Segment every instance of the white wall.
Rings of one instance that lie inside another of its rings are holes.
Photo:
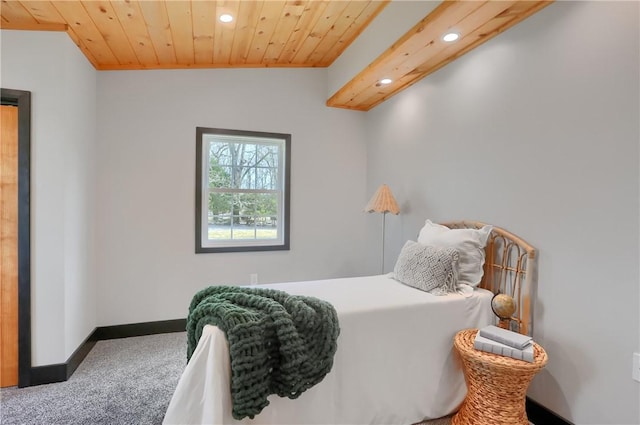
[[[390,185],[404,212],[387,221],[389,262],[391,268],[404,240],[415,237],[425,218],[437,220],[473,219],[497,224],[519,235],[539,249],[538,295],[535,306],[534,338],[546,348],[550,358],[547,368],[536,377],[529,392],[530,397],[573,422],[581,424],[640,424],[640,384],[631,380],[632,351],[640,351],[639,258],[639,24],[638,2],[557,2],[367,113],[368,165],[368,193],[384,182]],[[378,239],[379,224],[370,222],[370,234]]]
[[[65,43],[66,53],[64,58],[65,74],[65,154],[62,166],[64,174],[64,242],[65,262],[64,266],[65,280],[65,353],[68,358],[94,329],[97,323],[96,304],[95,247],[96,179],[96,71],[75,44],[69,40]]]
[[[365,185],[366,158],[363,113],[325,108],[326,69],[219,69],[215,70],[179,70],[100,72],[98,76],[98,233],[99,325],[112,325],[186,317],[189,302],[196,291],[212,284],[249,284],[249,273],[257,273],[260,282],[291,281],[362,274],[364,255],[357,247],[363,246],[365,223],[363,209],[366,202]],[[194,226],[195,192],[195,126],[286,133],[292,134],[291,251],[195,254]]]
[[[2,66],[1,83],[3,88],[26,90],[32,92],[31,141],[31,191],[32,273],[31,277],[32,347],[32,362],[34,366],[65,362],[68,358],[96,326],[95,281],[92,234],[93,225],[95,176],[94,165],[96,90],[96,72],[65,33],[54,33],[2,30],[1,51]]]

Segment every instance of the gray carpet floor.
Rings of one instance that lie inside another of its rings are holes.
[[[186,364],[186,332],[102,341],[98,342],[68,381],[59,383],[23,388],[6,388],[0,390],[0,425],[134,425],[160,425],[179,378]],[[450,419],[443,418],[435,421],[425,421],[420,425],[450,425]]]
[[[102,341],[98,342],[68,381],[59,383],[23,388],[8,388],[0,390],[0,423],[4,425],[65,425],[69,424],[100,425],[161,424],[165,411],[186,363],[186,332]]]

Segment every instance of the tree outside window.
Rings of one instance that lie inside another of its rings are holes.
[[[197,127],[197,201],[196,252],[208,252],[289,249],[289,206],[290,134],[284,134],[215,129]]]

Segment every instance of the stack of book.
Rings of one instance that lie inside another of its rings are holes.
[[[505,329],[490,325],[480,329],[477,334],[474,343],[474,348],[483,351],[530,362],[534,362],[534,345],[533,340],[530,336],[524,335]]]

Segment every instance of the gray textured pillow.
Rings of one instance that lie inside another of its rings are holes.
[[[458,276],[459,253],[454,248],[427,246],[411,241],[407,241],[401,251],[394,268],[394,275],[395,279],[409,286],[437,295],[444,295],[451,292],[455,292]]]

